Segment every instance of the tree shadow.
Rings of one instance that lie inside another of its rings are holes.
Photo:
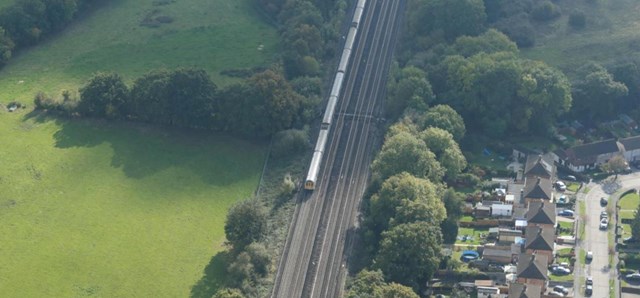
[[[81,147],[94,147],[108,145],[113,151],[111,166],[122,170],[127,177],[138,179],[172,168],[179,167],[200,177],[205,183],[222,186],[253,178],[264,159],[264,144],[239,139],[207,131],[199,131],[156,126],[122,121],[111,121],[91,119],[68,119],[52,116],[40,111],[33,111],[24,116],[24,121],[33,121],[37,123],[54,122],[61,128],[53,134],[56,148],[65,149]]]
[[[212,297],[218,289],[223,288],[227,284],[226,271],[231,257],[231,253],[227,251],[222,251],[213,256],[209,263],[206,267],[205,267],[202,278],[191,287],[190,298],[208,298]]]

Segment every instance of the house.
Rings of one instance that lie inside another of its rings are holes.
[[[558,158],[559,163],[576,172],[581,172],[586,170],[593,169],[606,162],[613,157],[620,154],[623,154],[625,150],[624,145],[614,139],[601,141],[572,147],[563,151],[561,149],[554,152]]]
[[[624,147],[625,150],[623,154],[624,154],[625,159],[629,162],[639,161],[640,159],[640,136],[633,136],[635,137],[631,137],[618,140]]]
[[[513,209],[513,205],[507,204],[494,204],[492,205],[491,206],[491,216],[494,217],[511,217],[512,215]]]
[[[555,245],[554,241],[555,239],[555,229],[551,227],[546,226],[542,227],[534,226],[528,226],[525,230],[525,244],[524,246],[525,252],[529,254],[546,255],[548,259],[549,264],[553,262],[554,253]]]
[[[537,285],[528,284],[514,283],[509,284],[509,293],[508,298],[540,298],[542,291],[541,287]]]
[[[540,177],[533,177],[525,179],[525,186],[523,190],[523,196],[525,199],[525,203],[528,203],[532,201],[539,201],[537,200],[550,201],[552,198],[552,185],[551,180],[546,178]]]
[[[547,179],[552,180],[555,175],[555,171],[553,161],[545,160],[542,155],[528,155],[525,166],[524,175],[527,178],[531,178],[538,177]]]
[[[500,229],[498,233],[498,241],[501,242],[508,243],[512,243],[522,238],[522,231],[518,230],[502,229]]]
[[[481,204],[478,204],[474,209],[474,217],[478,219],[485,218],[487,218],[491,216],[491,206],[485,206]]]
[[[530,254],[524,253],[519,255],[518,259],[517,272],[517,282],[519,283],[535,285],[540,286],[542,291],[546,288],[548,278],[547,277],[547,272],[548,258],[546,255],[536,254]]]
[[[554,228],[556,224],[556,208],[555,204],[548,202],[531,202],[528,207],[525,217],[528,226],[550,227]]]

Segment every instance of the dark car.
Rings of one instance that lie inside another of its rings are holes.
[[[607,206],[608,202],[608,199],[604,197],[601,197],[600,202],[601,206]]]
[[[585,289],[585,295],[590,297],[593,293],[593,286],[591,285],[587,285]]]

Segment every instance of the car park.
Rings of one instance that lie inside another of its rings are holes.
[[[554,285],[553,290],[554,292],[563,293],[561,294],[565,295],[569,294],[569,290],[563,286],[559,285],[555,286]]]
[[[574,217],[575,214],[574,211],[567,209],[563,210],[562,210],[559,212],[558,213],[559,216],[570,217]]]
[[[608,202],[608,199],[604,197],[601,197],[600,202],[601,206],[607,206]]]
[[[602,230],[606,230],[608,227],[608,220],[607,218],[603,218],[600,223],[600,224],[599,228]]]

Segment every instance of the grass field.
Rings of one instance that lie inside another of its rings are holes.
[[[640,196],[636,193],[631,193],[627,194],[621,198],[620,197],[619,205],[621,210],[637,210],[640,203]]]
[[[224,85],[235,80],[218,74],[224,69],[243,68],[269,64],[277,51],[277,30],[263,21],[250,0],[231,0],[217,1],[193,0],[171,1],[169,5],[153,6],[154,0],[114,0],[95,10],[53,38],[16,56],[0,73],[0,104],[14,99],[30,104],[37,91],[44,91],[57,96],[63,89],[76,90],[96,71],[112,71],[122,74],[129,82],[154,68],[175,68],[181,66],[196,66],[206,69],[217,84]],[[139,26],[145,17],[157,10],[152,16],[167,16],[173,18],[173,22],[154,28]]]
[[[0,73],[0,104],[16,99],[30,106],[16,113],[7,113],[0,107],[0,259],[0,292],[2,297],[184,297],[194,294],[192,288],[207,275],[224,275],[220,254],[212,257],[223,249],[224,236],[223,227],[227,209],[232,203],[250,196],[257,186],[267,144],[247,142],[219,135],[148,127],[144,125],[84,120],[69,120],[44,117],[30,111],[33,95],[41,90],[57,95],[64,89],[76,90],[95,71],[116,71],[130,81],[152,69],[162,67],[196,66],[205,68],[220,86],[236,80],[219,74],[220,70],[269,64],[277,49],[277,30],[264,22],[253,8],[251,0],[217,1],[195,0],[171,1],[169,5],[153,6],[154,0],[114,0],[90,13],[57,36],[18,55]],[[139,23],[155,10],[154,15],[170,16],[174,21],[156,28],[141,27]]]
[[[200,277],[204,268],[214,254],[222,249],[224,238],[223,227],[227,209],[235,201],[249,197],[257,184],[264,156],[265,146],[219,136],[152,129],[138,125],[57,121],[49,119],[20,120],[21,115],[2,113],[0,117],[0,135],[4,141],[0,147],[0,216],[0,292],[11,297],[75,297],[93,295],[104,297],[187,297],[191,287]]]
[[[471,228],[459,227],[458,232],[458,237],[467,236],[471,237],[472,238],[464,241],[460,239],[456,240],[456,244],[460,244],[477,245],[481,244],[484,240],[481,236],[481,234],[487,235],[489,230],[488,228]]]
[[[579,67],[589,61],[595,61],[605,64],[611,64],[622,58],[640,58],[640,2],[633,0],[601,0],[589,5],[589,1],[581,1],[558,2],[562,9],[563,13],[562,17],[548,24],[538,24],[534,26],[538,30],[536,46],[530,49],[525,49],[521,52],[526,58],[541,60],[560,68],[570,75]],[[587,17],[587,27],[583,30],[575,31],[568,26],[569,13],[576,10],[584,11]]]

